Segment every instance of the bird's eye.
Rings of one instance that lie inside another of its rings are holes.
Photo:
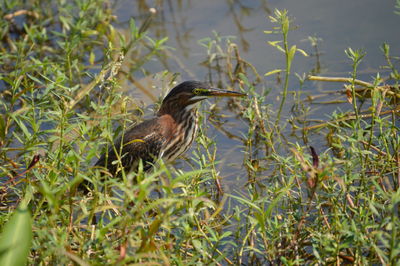
[[[198,88],[196,89],[195,90],[194,88],[193,93],[197,95],[201,95],[207,92],[207,90]]]
[[[198,95],[202,93],[202,89],[197,88],[193,90],[193,93],[196,95]]]

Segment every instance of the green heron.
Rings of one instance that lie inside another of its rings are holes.
[[[218,89],[210,87],[207,83],[196,81],[185,81],[172,89],[164,99],[158,112],[156,117],[145,121],[129,129],[120,137],[115,141],[114,146],[101,156],[95,165],[96,166],[107,168],[110,174],[117,175],[123,168],[126,173],[137,170],[140,159],[143,162],[144,170],[150,169],[156,160],[161,158],[165,161],[172,161],[187,150],[195,138],[198,127],[197,110],[197,103],[209,97],[218,96],[223,96],[238,97],[247,95],[238,92]],[[121,163],[116,163],[116,161],[120,158]]]

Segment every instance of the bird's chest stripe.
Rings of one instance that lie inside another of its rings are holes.
[[[167,144],[162,155],[164,160],[169,161],[173,160],[188,149],[193,141],[197,130],[197,117],[190,115],[191,116],[184,119],[183,118],[183,122],[178,125],[175,135],[171,139]]]

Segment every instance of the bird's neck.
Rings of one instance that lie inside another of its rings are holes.
[[[168,137],[164,147],[162,153],[161,157],[166,161],[172,161],[187,150],[190,146],[194,139],[197,133],[198,126],[197,109],[191,109],[190,111],[186,110],[182,110],[179,112],[175,112],[172,114],[162,114],[161,116],[167,115],[172,119],[175,124],[171,129],[171,131],[166,134]]]
[[[159,116],[166,115],[170,115],[175,121],[178,124],[186,121],[189,120],[195,121],[197,118],[197,110],[196,106],[190,106],[190,108],[186,107],[184,108],[180,108],[176,105],[170,104],[172,105],[165,106],[161,106],[161,107],[157,115]]]
[[[198,116],[197,109],[193,109],[189,111],[185,110],[183,110],[175,112],[168,112],[166,113],[162,112],[158,112],[158,116],[168,115],[171,117],[172,117],[176,124],[186,123],[187,121],[191,122],[195,122]]]

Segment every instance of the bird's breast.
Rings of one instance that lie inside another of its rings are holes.
[[[168,161],[172,161],[185,152],[191,145],[193,141],[196,136],[198,125],[197,116],[195,112],[188,112],[183,114],[180,120],[176,121],[176,125],[171,135],[167,140],[162,151],[161,156],[163,160]]]

